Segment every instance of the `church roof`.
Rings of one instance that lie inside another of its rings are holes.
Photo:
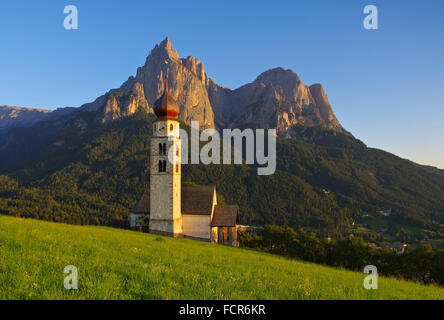
[[[150,190],[151,189],[147,188],[146,189],[139,201],[136,204],[132,209],[131,212],[134,213],[138,213],[142,214],[145,213],[149,213],[150,209]]]
[[[193,186],[191,187],[182,187],[181,202],[181,208],[182,214],[199,215],[212,215],[214,197],[215,197],[215,186]]]
[[[181,208],[182,214],[199,215],[211,215],[213,208],[213,203],[215,195],[215,186],[191,186],[189,187],[182,187],[181,194]],[[133,208],[130,212],[137,213],[150,213],[150,188],[148,187],[140,199]]]
[[[240,222],[239,215],[239,207],[235,205],[216,205],[213,216],[213,220],[211,223],[211,227],[235,227]]]
[[[161,97],[157,100],[156,101],[153,108],[156,115],[159,119],[160,120],[164,120],[168,119],[173,120],[177,120],[178,115],[180,110],[179,106],[175,99],[167,92],[164,92]]]
[[[154,112],[159,120],[164,120],[168,119],[173,120],[177,120],[178,115],[180,111],[179,105],[175,99],[169,94],[168,89],[168,76],[166,76],[165,81],[165,88],[164,92],[160,98],[155,101],[153,108]]]

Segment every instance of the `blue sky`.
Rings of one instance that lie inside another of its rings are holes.
[[[417,162],[444,168],[444,0],[410,1],[406,0],[360,1],[307,0],[277,1],[168,1],[93,1],[55,0],[0,2],[0,104],[50,108],[79,105],[93,100],[110,89],[118,87],[143,64],[149,51],[168,35],[181,56],[193,55],[203,61],[208,75],[220,84],[233,89],[253,80],[263,71],[278,66],[295,70],[306,84],[322,83],[337,115],[343,126],[368,145],[386,150]],[[377,5],[379,12],[379,29],[370,31],[363,28],[363,8],[368,4]],[[68,31],[63,28],[63,8],[71,3],[79,9],[79,29]]]

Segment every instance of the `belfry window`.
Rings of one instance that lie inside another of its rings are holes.
[[[159,154],[162,155],[166,155],[166,143],[159,143]]]
[[[166,172],[166,160],[159,160],[158,166],[159,172]]]

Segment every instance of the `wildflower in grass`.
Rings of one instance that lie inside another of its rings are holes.
[[[31,278],[31,276],[27,273],[29,272],[25,271],[25,280],[29,281]]]

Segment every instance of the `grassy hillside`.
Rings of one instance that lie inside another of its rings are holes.
[[[103,227],[82,227],[0,216],[0,299],[444,299],[444,289],[424,286],[408,282],[379,277],[379,290],[364,290],[363,285],[364,275],[293,260],[258,252],[183,239],[175,239]],[[76,265],[79,271],[79,290],[66,291],[63,286],[64,277],[63,270],[66,265]]]

